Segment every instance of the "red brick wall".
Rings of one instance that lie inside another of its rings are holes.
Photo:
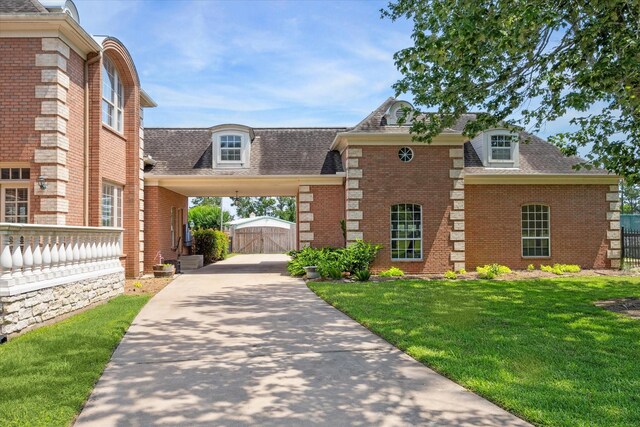
[[[67,104],[69,108],[69,120],[67,124],[67,136],[69,140],[69,150],[67,154],[67,167],[69,171],[69,180],[66,187],[66,197],[69,202],[69,210],[66,216],[66,225],[84,226],[84,198],[85,174],[84,167],[85,161],[84,157],[85,145],[84,134],[85,100],[84,61],[72,48],[66,69],[70,79],[70,84],[67,96]]]
[[[0,161],[6,162],[13,161],[21,161],[30,162],[33,157],[33,151],[40,143],[39,132],[34,130],[35,119],[40,113],[41,102],[35,98],[35,86],[41,83],[41,68],[35,66],[35,58],[37,53],[42,53],[41,47],[42,43],[40,38],[0,38],[0,93],[0,141],[2,145],[0,152]]]
[[[35,117],[40,115],[41,105],[41,100],[35,98],[35,86],[41,84],[41,68],[35,66],[35,58],[37,53],[42,53],[42,42],[40,38],[0,38],[0,94],[0,162],[25,162],[31,166],[31,181],[29,186],[30,202],[30,221],[33,221],[33,216],[39,206],[38,198],[34,196],[33,186],[40,171],[39,165],[32,163],[34,150],[40,145],[40,132],[35,130]]]
[[[172,250],[170,229],[171,219],[171,207],[183,208],[183,223],[187,222],[188,201],[187,197],[162,187],[154,186],[145,186],[145,249],[144,256],[145,272],[150,272],[154,263],[154,259],[159,250],[165,259],[177,259],[177,253]]]
[[[453,246],[448,237],[452,227],[449,215],[452,205],[450,194],[453,185],[449,175],[451,160],[449,156],[449,146],[413,146],[414,159],[406,164],[398,159],[398,146],[362,146],[362,156],[359,161],[364,174],[359,184],[364,196],[359,205],[364,214],[360,226],[365,241],[384,245],[372,267],[376,272],[394,265],[409,273],[443,272],[454,267],[449,257]],[[423,230],[423,261],[392,261],[390,249],[390,210],[392,205],[405,203],[422,204]]]
[[[336,247],[344,247],[345,242],[340,223],[340,221],[345,219],[345,202],[344,187],[340,185],[317,185],[315,186],[310,186],[310,191],[313,195],[313,202],[310,202],[311,211],[314,215],[314,219],[311,223],[311,230],[314,234],[314,240],[311,245],[318,248],[327,246]]]
[[[105,42],[105,53],[114,64],[123,82],[125,95],[124,104],[124,128],[122,133],[112,130],[102,123],[101,99],[102,101],[101,60],[89,66],[90,100],[91,169],[90,174],[90,225],[99,226],[101,222],[101,206],[102,184],[105,180],[123,186],[123,225],[125,229],[123,251],[127,258],[126,267],[126,274],[130,277],[138,276],[140,232],[139,217],[139,128],[139,82],[128,56],[124,49],[114,41]]]
[[[606,216],[610,204],[605,200],[609,185],[466,185],[465,190],[466,230],[466,248],[467,268],[471,270],[477,266],[492,263],[500,263],[516,269],[525,269],[530,263],[535,265],[559,263],[578,264],[585,268],[608,268],[610,264],[606,257],[607,249],[606,233],[609,225]],[[550,208],[551,258],[521,258],[521,206],[525,204],[547,204]]]

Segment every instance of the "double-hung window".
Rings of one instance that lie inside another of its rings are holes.
[[[418,260],[422,259],[422,209],[420,205],[414,204],[400,204],[391,206],[391,260]]]
[[[102,78],[102,122],[118,132],[123,132],[123,107],[124,89],[119,75],[111,60],[105,56],[103,59]]]
[[[0,169],[0,222],[17,223],[28,223],[29,219],[29,189],[30,169],[18,167],[4,167]]]
[[[239,135],[220,135],[220,161],[225,162],[242,162],[242,137]]]
[[[513,145],[513,136],[509,134],[498,134],[490,136],[490,161],[513,161],[512,143]]]
[[[550,211],[548,206],[538,204],[522,205],[521,218],[522,226],[522,257],[550,257]]]
[[[108,183],[103,183],[102,190],[102,207],[101,211],[102,217],[102,226],[109,227],[122,227],[123,221],[122,222],[123,214],[123,205],[122,201],[123,197],[123,187]]]

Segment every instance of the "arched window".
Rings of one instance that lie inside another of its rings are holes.
[[[391,206],[391,260],[418,260],[422,259],[422,210],[420,205],[414,204],[399,204]]]
[[[119,74],[110,59],[105,56],[103,58],[102,81],[102,122],[118,132],[123,132],[123,107],[124,89]]]
[[[523,205],[521,214],[522,222],[522,257],[550,257],[550,210],[548,206],[537,204]]]

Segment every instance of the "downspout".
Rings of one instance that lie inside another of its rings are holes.
[[[102,52],[99,52],[99,54],[85,62],[84,71],[85,92],[84,95],[84,184],[83,188],[84,216],[83,220],[84,226],[89,226],[89,157],[90,141],[89,122],[90,124],[89,115],[89,66],[94,63],[100,60],[102,56]]]

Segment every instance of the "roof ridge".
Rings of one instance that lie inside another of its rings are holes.
[[[388,104],[392,102],[396,101],[396,98],[391,96],[387,98],[384,102],[375,109],[362,120],[357,124],[349,129],[355,131],[360,130],[369,122],[374,118],[376,114],[380,113],[384,110],[385,111],[389,108]]]
[[[277,130],[288,129],[292,130],[307,129],[329,129],[333,130],[338,129],[349,129],[349,126],[323,126],[313,127],[308,127],[250,127],[251,129],[256,130]],[[144,130],[206,130],[210,130],[210,127],[144,127]]]

